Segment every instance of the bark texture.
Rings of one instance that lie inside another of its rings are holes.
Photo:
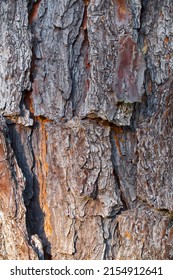
[[[21,0],[15,1],[1,0],[0,5],[0,154],[0,259],[173,259],[173,150],[172,146],[173,132],[173,17],[173,4],[171,0],[56,0]]]

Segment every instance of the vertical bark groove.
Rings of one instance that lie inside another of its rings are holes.
[[[100,0],[96,1],[80,0],[36,0],[20,0],[16,2],[8,0],[0,2],[0,33],[1,37],[0,48],[0,181],[0,259],[166,259],[172,259],[173,231],[173,191],[172,130],[173,116],[172,104],[173,84],[172,80],[173,64],[171,55],[173,47],[172,39],[173,35],[172,20],[173,5],[171,0],[158,1],[124,0]]]

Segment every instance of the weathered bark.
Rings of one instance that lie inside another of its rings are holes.
[[[173,84],[172,76],[173,68],[172,54],[173,50],[173,4],[171,0],[156,1],[148,0],[48,0],[20,0],[16,1],[2,0],[0,6],[0,115],[0,254],[0,259],[167,259],[173,259],[173,151],[172,147],[173,127],[173,112],[172,108]]]
[[[12,150],[10,146],[8,132],[4,119],[1,118],[0,121],[0,259],[37,259],[36,255],[28,243],[28,237],[26,228],[25,217],[25,209],[22,197],[22,192],[24,189],[24,178],[20,169],[17,164],[15,157]]]

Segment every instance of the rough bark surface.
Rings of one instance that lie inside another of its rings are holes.
[[[13,1],[1,0],[0,5],[0,147],[0,259],[173,259],[173,150],[172,146],[173,128],[173,62],[172,58],[173,48],[173,4],[171,0],[156,1],[150,0],[24,0]]]
[[[26,228],[25,217],[25,209],[23,201],[22,195],[25,185],[24,178],[20,169],[17,164],[14,154],[10,146],[8,133],[8,129],[5,123],[5,121],[1,116],[0,123],[0,259],[37,259],[36,255],[33,250],[31,246],[29,246],[29,239]]]

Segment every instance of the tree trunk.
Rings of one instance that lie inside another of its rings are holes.
[[[173,259],[173,77],[173,4],[171,0],[51,0],[1,0],[0,5],[0,163],[0,259]]]

